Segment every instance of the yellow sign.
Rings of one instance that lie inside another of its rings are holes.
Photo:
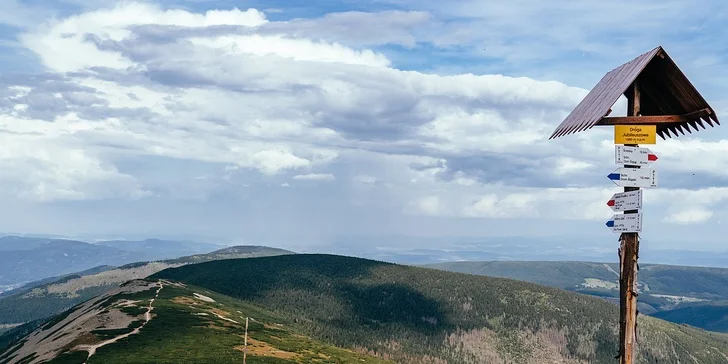
[[[656,144],[656,125],[615,125],[614,132],[614,144]]]

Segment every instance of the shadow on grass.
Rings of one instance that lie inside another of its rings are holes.
[[[401,283],[381,283],[371,278],[373,269],[393,265],[388,263],[341,256],[317,254],[297,254],[280,256],[216,261],[168,269],[153,275],[150,279],[165,278],[208,288],[213,291],[249,301],[277,311],[282,311],[297,318],[327,322],[343,329],[361,330],[363,325],[369,328],[397,325],[422,333],[440,332],[454,328],[438,301],[427,297],[412,287]]]

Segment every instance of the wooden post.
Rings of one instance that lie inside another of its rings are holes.
[[[247,346],[248,328],[248,317],[246,317],[245,330],[244,347],[244,351],[243,364],[246,364],[247,351]]]
[[[635,364],[637,333],[636,329],[637,311],[637,262],[639,250],[639,233],[622,233],[620,239],[620,247],[619,251],[620,261],[620,339],[619,364]],[[635,79],[628,100],[628,116],[640,116],[640,93],[638,83]],[[625,187],[624,192],[639,190],[639,187]],[[626,210],[625,214],[639,213],[637,210]],[[625,165],[626,168],[641,168],[634,165]],[[636,143],[627,145],[637,147]]]

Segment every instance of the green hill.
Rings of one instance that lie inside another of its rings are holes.
[[[298,334],[285,324],[285,319],[266,310],[200,288],[167,281],[135,280],[75,307],[46,323],[16,343],[0,351],[0,364],[26,363],[75,364],[86,362],[90,364],[167,363],[173,364],[222,363],[242,363],[246,317],[250,318],[248,330],[248,364],[302,363],[347,363],[380,364],[392,363],[365,354],[339,348]]]
[[[25,323],[30,322],[55,315],[81,302],[108,291],[129,280],[143,278],[164,269],[193,263],[223,259],[230,259],[293,254],[289,251],[281,249],[258,246],[235,246],[208,253],[154,262],[138,262],[111,269],[107,267],[79,274],[69,275],[45,284],[34,284],[27,288],[20,289],[15,292],[0,298],[0,333]]]
[[[484,277],[338,256],[306,254],[244,260],[225,260],[168,269],[151,276],[201,286],[271,310],[287,318],[298,331],[340,347],[357,348],[403,363],[531,363],[563,360],[568,363],[613,363],[617,348],[617,307],[603,300],[548,287],[507,279]],[[651,317],[640,316],[641,357],[652,363],[698,362],[703,363],[728,363],[728,340],[726,336],[668,323]]]
[[[725,317],[728,312],[728,269],[645,264],[640,266],[638,277],[640,311],[672,322],[689,324],[700,328],[728,333],[728,321]],[[455,272],[516,279],[560,288],[610,299],[614,301],[618,300],[618,264],[579,262],[533,262],[489,261],[487,262],[451,262],[426,265],[428,267]]]
[[[0,363],[15,363],[25,358],[27,362],[55,358],[51,363],[78,363],[84,360],[93,346],[121,335],[132,334],[97,349],[87,363],[189,363],[206,362],[240,363],[244,317],[251,317],[249,363],[465,363],[613,363],[617,348],[617,307],[603,300],[554,288],[514,280],[469,275],[340,256],[297,254],[247,259],[221,260],[166,269],[143,280],[133,281],[58,316],[7,348]],[[639,316],[640,363],[728,363],[728,336],[673,324],[646,316]],[[146,322],[145,314],[151,305],[151,320]]]

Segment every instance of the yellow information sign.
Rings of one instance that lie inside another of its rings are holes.
[[[614,132],[614,144],[656,144],[656,125],[615,125]]]

